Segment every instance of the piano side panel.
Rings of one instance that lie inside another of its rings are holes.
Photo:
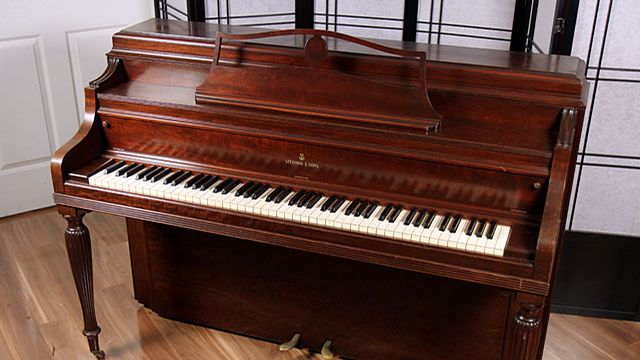
[[[134,282],[144,282],[150,294],[146,299],[136,298],[161,316],[204,325],[275,342],[285,342],[296,332],[302,333],[302,344],[318,352],[325,340],[332,339],[334,353],[348,358],[404,360],[429,358],[466,359],[500,359],[514,292],[351,261],[264,245],[157,224],[128,220],[127,225],[146,229],[142,232],[130,232],[129,241],[146,250],[149,277],[139,267],[133,269]]]

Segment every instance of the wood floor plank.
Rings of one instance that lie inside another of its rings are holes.
[[[82,319],[73,281],[67,260],[63,237],[65,222],[52,208],[0,220],[0,350],[0,359],[93,359],[81,334]],[[259,360],[264,359],[287,360],[320,359],[319,355],[311,356],[300,349],[281,354],[274,344],[166,319],[141,306],[133,297],[131,273],[124,219],[101,214],[89,214],[86,219],[93,241],[97,318],[103,330],[100,339],[108,359],[191,360]],[[543,358],[547,360],[640,359],[640,323],[635,322],[552,314]]]

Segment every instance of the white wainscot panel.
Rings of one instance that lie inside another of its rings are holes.
[[[637,156],[640,152],[640,129],[638,125],[638,114],[640,114],[640,83],[614,82],[603,81],[598,83],[586,152],[591,153],[624,155]]]
[[[573,230],[580,231],[598,232],[629,235],[640,235],[640,188],[640,170],[589,166],[585,166],[583,170],[574,215]]]
[[[81,121],[84,111],[84,89],[90,81],[98,77],[105,69],[107,64],[105,55],[112,47],[112,35],[124,26],[120,25],[116,26],[96,29],[87,29],[71,31],[67,32],[67,41],[70,58],[74,89],[79,118]]]
[[[17,39],[0,40],[0,78],[2,82],[0,89],[0,117],[2,121],[2,131],[0,131],[0,169],[14,168],[48,158],[51,154],[48,130],[50,104],[44,86],[47,77],[42,70],[42,62],[40,50],[39,37],[29,37]]]
[[[0,171],[0,185],[5,189],[13,189],[12,191],[0,190],[0,218],[14,214],[54,205],[52,195],[53,189],[50,171],[50,162],[48,158],[39,162],[31,164],[31,163],[16,168],[12,168]]]

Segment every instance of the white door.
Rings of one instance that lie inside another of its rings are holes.
[[[60,0],[56,1],[36,0],[0,0],[0,217],[52,205],[52,189],[49,165],[51,154],[76,132],[83,109],[83,87],[100,74],[106,66],[105,54],[111,47],[111,35],[121,28],[153,16],[153,0]]]

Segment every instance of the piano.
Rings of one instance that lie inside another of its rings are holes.
[[[325,358],[384,359],[541,359],[549,315],[550,297],[569,200],[586,99],[585,63],[578,58],[381,40],[366,40],[328,31],[305,29],[270,31],[256,28],[152,19],[115,33],[106,71],[85,89],[85,114],[78,133],[54,154],[51,165],[55,204],[68,223],[64,238],[80,302],[90,351],[98,358],[106,357],[98,342],[100,328],[95,315],[90,234],[82,219],[91,210],[126,217],[136,300],[160,315],[280,344],[279,349],[307,348]]]

